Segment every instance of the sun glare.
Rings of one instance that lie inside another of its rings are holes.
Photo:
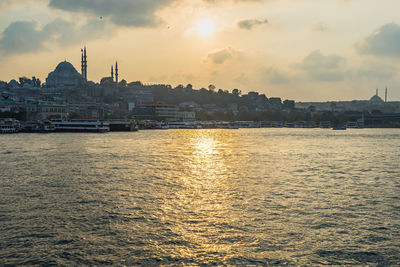
[[[197,30],[201,36],[209,36],[214,33],[214,24],[212,20],[208,19],[203,19],[199,21],[197,25]]]

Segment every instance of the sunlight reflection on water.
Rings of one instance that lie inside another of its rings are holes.
[[[339,133],[327,130],[311,129],[244,129],[240,130],[189,130],[143,131],[136,133],[82,134],[22,134],[1,136],[0,171],[0,224],[3,237],[0,241],[0,264],[123,265],[317,265],[321,264],[370,265],[389,265],[399,263],[400,221],[399,180],[400,130],[351,130]]]

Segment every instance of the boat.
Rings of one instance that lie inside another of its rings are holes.
[[[2,134],[11,133],[15,133],[19,132],[20,126],[20,125],[19,121],[11,118],[6,119],[0,120],[0,133]]]
[[[49,121],[30,121],[26,122],[23,122],[21,125],[21,132],[28,133],[48,133],[55,132],[56,129],[54,125]]]
[[[89,132],[102,133],[109,132],[110,130],[109,124],[108,122],[96,121],[72,121],[58,120],[54,120],[50,122],[54,125],[56,132]]]
[[[46,133],[55,132],[56,130],[55,124],[54,126],[50,121],[45,121],[41,123],[37,126],[36,132],[41,133]]]
[[[336,126],[331,129],[335,130],[346,130],[347,129],[346,126]]]

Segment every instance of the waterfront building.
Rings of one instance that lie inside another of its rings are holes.
[[[193,111],[181,111],[177,113],[178,119],[184,121],[195,121],[196,119],[196,113]]]
[[[52,102],[37,102],[35,103],[29,103],[25,105],[26,115],[26,119],[29,120],[43,120],[55,118],[66,118],[69,116],[68,111],[67,105],[63,104],[60,104]]]
[[[169,120],[176,120],[178,116],[178,109],[175,105],[171,105],[164,102],[149,102],[149,103],[137,105],[135,109],[134,110],[134,115],[141,116],[149,117],[154,116]]]

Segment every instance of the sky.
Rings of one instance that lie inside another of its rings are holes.
[[[88,79],[97,82],[103,77],[110,76],[111,65],[118,61],[120,78],[129,81],[141,81],[147,84],[191,84],[198,89],[212,84],[224,90],[240,89],[244,92],[257,91],[271,97],[278,97],[300,101],[339,101],[370,98],[378,87],[381,98],[388,87],[388,101],[400,101],[400,15],[400,1],[396,0],[77,0],[0,0],[0,80],[8,81],[23,76],[37,76],[43,81],[59,62],[67,60],[80,72],[80,51],[84,45],[88,49]]]

